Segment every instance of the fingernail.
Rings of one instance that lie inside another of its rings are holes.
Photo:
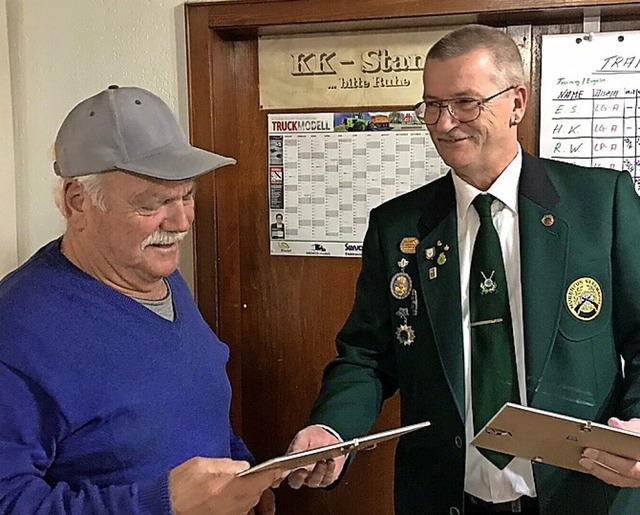
[[[593,462],[587,459],[580,459],[579,462],[580,465],[587,470],[592,470],[593,468]]]
[[[591,459],[596,459],[598,455],[598,453],[595,449],[589,448],[587,448],[583,451],[582,456]]]

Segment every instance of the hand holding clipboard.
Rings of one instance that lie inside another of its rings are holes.
[[[401,427],[376,433],[342,442],[281,456],[265,461],[238,474],[238,477],[269,469],[293,470],[348,454],[354,451],[372,449],[378,444],[429,426],[430,422],[426,421],[421,423]]]
[[[476,436],[473,441],[473,445],[527,459],[535,463],[543,463],[581,472],[590,473],[609,483],[618,486],[633,486],[640,487],[640,473],[636,473],[635,479],[625,480],[626,470],[640,461],[640,433],[626,429],[622,426],[634,427],[640,430],[640,419],[634,419],[617,427],[549,412],[529,407],[506,403]],[[590,471],[583,466],[583,451],[588,448],[599,452],[591,458],[587,457],[587,465],[590,461],[593,466]]]

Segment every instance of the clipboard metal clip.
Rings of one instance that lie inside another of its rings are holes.
[[[504,430],[497,428],[491,427],[487,427],[485,431],[488,434],[500,437],[505,436],[512,436],[512,434],[510,431]]]
[[[580,427],[580,431],[585,432],[592,432],[591,421],[587,421]]]

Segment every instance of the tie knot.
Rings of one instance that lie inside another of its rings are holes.
[[[491,205],[496,198],[489,194],[481,194],[477,195],[473,201],[473,204],[480,218],[491,218]]]

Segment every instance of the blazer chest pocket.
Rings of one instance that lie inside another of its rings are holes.
[[[608,268],[604,270],[594,262],[587,267],[583,267],[580,272],[571,274],[568,278],[564,291],[559,329],[562,336],[567,340],[577,342],[592,338],[607,328],[611,319],[611,305],[610,274]]]

